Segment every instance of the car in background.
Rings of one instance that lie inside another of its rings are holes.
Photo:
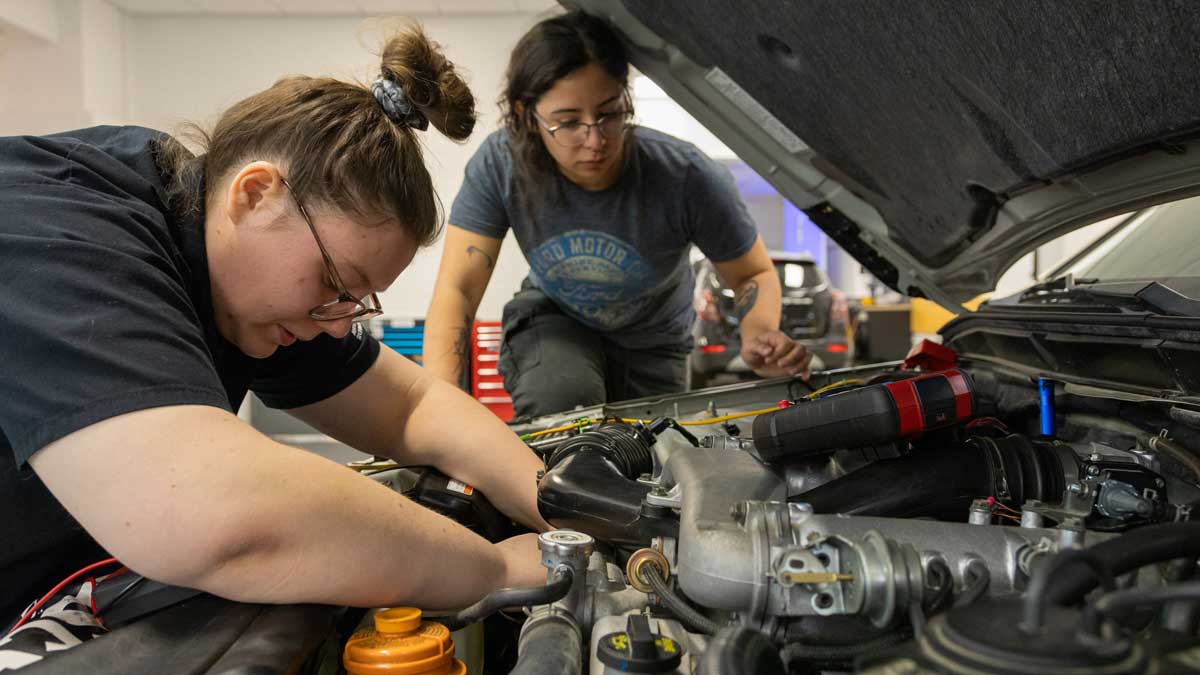
[[[841,367],[847,363],[847,335],[848,311],[844,294],[832,286],[827,276],[809,255],[777,252],[770,255],[779,278],[782,292],[781,330],[810,349],[814,354],[813,369]],[[739,320],[734,311],[735,293],[722,280],[711,262],[702,258],[693,263],[696,276],[695,304],[697,319],[693,328],[694,346],[692,354],[692,389],[706,386],[717,375],[747,376],[752,372],[740,356]]]

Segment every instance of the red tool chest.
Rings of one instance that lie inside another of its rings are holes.
[[[471,394],[505,422],[510,421],[514,414],[511,398],[504,388],[503,381],[498,371],[501,337],[500,321],[475,321],[472,327],[471,336],[470,364],[471,372]]]

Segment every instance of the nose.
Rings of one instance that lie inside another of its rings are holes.
[[[601,132],[599,126],[591,126],[587,128],[587,134],[583,145],[586,149],[596,151],[600,150],[606,145],[607,140]]]
[[[321,330],[336,339],[344,338],[349,332],[353,323],[353,318],[347,318],[338,320],[317,322]]]

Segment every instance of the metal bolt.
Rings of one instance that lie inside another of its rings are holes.
[[[1155,480],[1155,485],[1160,488],[1164,487],[1165,483],[1163,479],[1160,478]]]
[[[1042,528],[1044,525],[1043,517],[1039,513],[1029,510],[1023,510],[1021,514],[1021,528]]]
[[[1082,522],[1076,518],[1065,518],[1058,531],[1058,541],[1060,549],[1081,547],[1083,543],[1084,533]]]
[[[667,491],[662,488],[656,486],[649,491],[649,494],[655,496],[667,496]]]
[[[986,525],[990,524],[992,516],[992,506],[988,500],[981,499],[977,499],[972,502],[969,512],[969,523],[973,525]]]
[[[1100,470],[1098,466],[1092,465],[1088,466],[1086,471],[1088,475],[1095,475],[1099,474]]]
[[[1072,483],[1067,486],[1067,490],[1072,493],[1078,494],[1083,492],[1083,486],[1078,483]]]

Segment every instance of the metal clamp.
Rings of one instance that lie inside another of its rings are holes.
[[[627,562],[626,573],[630,586],[644,593],[653,593],[653,588],[642,578],[642,572],[647,565],[656,568],[663,579],[668,579],[670,575],[670,566],[665,556],[661,553],[653,549],[643,548],[631,555]]]

